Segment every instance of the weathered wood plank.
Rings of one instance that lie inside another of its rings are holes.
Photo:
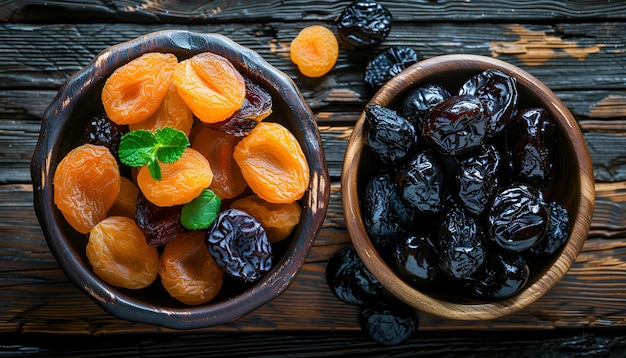
[[[15,22],[47,21],[78,22],[94,20],[123,22],[128,21],[153,23],[157,22],[190,23],[231,21],[240,21],[243,16],[252,21],[282,20],[287,21],[310,20],[333,20],[350,1],[320,1],[292,0],[285,2],[276,0],[261,2],[251,0],[229,1],[224,0],[195,2],[176,0],[147,2],[123,0],[107,1],[92,1],[87,4],[83,1],[75,1],[13,0],[0,3],[0,21]],[[592,1],[512,1],[501,0],[495,1],[481,0],[468,2],[450,1],[429,1],[395,2],[380,0],[393,14],[395,21],[515,21],[520,20],[543,21],[558,19],[620,19],[626,17],[626,8],[622,2]]]

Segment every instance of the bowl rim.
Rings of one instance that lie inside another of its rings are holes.
[[[175,329],[190,329],[208,327],[230,322],[247,314],[282,294],[292,283],[299,272],[322,226],[327,209],[330,193],[330,180],[320,136],[315,117],[293,80],[284,73],[274,67],[256,52],[235,42],[224,35],[213,33],[200,33],[182,30],[164,30],[154,32],[108,47],[102,51],[84,67],[66,80],[43,115],[40,132],[31,162],[31,174],[35,212],[50,250],[71,282],[107,312],[119,318],[137,322],[148,323]],[[173,49],[190,54],[208,51],[224,53],[239,70],[246,69],[250,78],[258,83],[262,73],[267,77],[266,82],[275,92],[281,94],[293,112],[292,132],[298,140],[309,161],[310,173],[309,188],[302,199],[303,213],[290,245],[280,261],[254,285],[233,298],[214,303],[210,301],[203,305],[167,308],[142,302],[119,291],[94,274],[89,264],[83,261],[62,233],[55,221],[59,219],[53,201],[52,180],[57,163],[53,163],[51,158],[56,150],[54,143],[61,134],[64,120],[77,105],[71,98],[85,95],[93,84],[103,80],[102,71],[116,68],[144,53],[158,51],[166,52]],[[111,58],[114,63],[106,64]]]
[[[395,96],[403,92],[409,87],[419,83],[421,78],[433,72],[447,69],[452,67],[456,70],[466,69],[483,70],[494,68],[514,76],[532,91],[547,96],[546,109],[551,113],[556,113],[566,122],[560,127],[572,141],[579,173],[581,194],[577,203],[578,216],[571,219],[573,223],[569,239],[563,252],[546,273],[518,294],[506,299],[493,302],[467,303],[457,303],[445,301],[420,292],[402,280],[388,267],[370,241],[362,221],[357,190],[359,161],[353,158],[359,158],[363,150],[363,139],[364,111],[359,117],[350,136],[343,163],[341,184],[342,204],[347,227],[357,252],[368,269],[376,277],[396,276],[397,280],[392,284],[382,281],[382,285],[395,296],[417,309],[442,317],[460,320],[484,320],[497,318],[516,312],[536,301],[561,280],[574,262],[586,239],[590,226],[595,200],[594,176],[589,152],[577,122],[562,101],[544,84],[528,72],[507,62],[487,56],[467,54],[452,54],[433,57],[414,64],[393,78],[377,91],[367,104],[377,104],[384,106],[392,102]]]

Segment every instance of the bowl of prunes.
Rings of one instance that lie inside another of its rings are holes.
[[[255,52],[222,35],[162,30],[106,48],[65,82],[46,111],[31,166],[36,214],[50,249],[69,280],[107,312],[123,319],[179,329],[208,327],[238,319],[282,294],[294,280],[324,221],[329,195],[328,172],[315,119],[294,82]]]
[[[366,267],[387,291],[419,311],[459,320],[480,320],[497,318],[523,309],[541,297],[560,281],[575,261],[587,237],[594,205],[594,177],[588,149],[576,121],[566,106],[547,86],[525,70],[501,60],[485,56],[461,54],[439,56],[419,61],[391,79],[374,94],[357,121],[348,143],[343,164],[341,193],[346,225],[356,250]]]

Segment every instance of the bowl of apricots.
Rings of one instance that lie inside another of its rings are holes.
[[[70,281],[106,311],[122,319],[178,329],[190,329],[218,325],[238,319],[282,294],[295,279],[324,221],[329,197],[329,176],[315,118],[293,81],[254,52],[219,34],[205,34],[182,31],[158,31],[105,49],[81,70],[68,79],[46,111],[31,165],[35,210],[50,249]]]

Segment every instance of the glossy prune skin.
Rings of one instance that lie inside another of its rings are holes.
[[[519,252],[530,248],[538,243],[543,239],[549,225],[550,210],[541,193],[538,189],[529,184],[513,183],[496,193],[488,209],[487,216],[487,226],[490,239],[502,248],[506,250]]]
[[[396,170],[396,180],[398,187],[398,191],[403,201],[418,213],[429,214],[435,214],[441,211],[444,207],[448,184],[448,180],[444,163],[437,154],[431,151],[424,151],[415,155],[399,166]]]
[[[457,193],[460,200],[469,211],[477,215],[481,214],[487,206],[498,185],[498,175],[500,168],[501,157],[497,149],[492,144],[485,144],[477,151],[462,159],[459,163],[456,175],[456,181]]]
[[[489,252],[482,267],[469,278],[465,280],[465,288],[469,291],[471,296],[478,299],[489,300],[509,298],[514,295],[524,287],[530,275],[530,271],[525,259],[521,255],[508,252]]]
[[[337,29],[338,37],[343,46],[349,49],[355,49],[369,47],[380,43],[386,38],[390,31],[392,20],[392,14],[382,5],[374,1],[357,1],[345,7],[339,17],[337,24]]]
[[[102,113],[95,116],[88,122],[84,125],[79,142],[106,146],[117,159],[118,157],[118,151],[121,138],[128,130],[127,126],[117,124],[109,119],[105,113]]]
[[[180,221],[180,217],[182,209],[182,205],[177,205],[166,207],[161,207],[152,203],[140,192],[137,198],[137,205],[135,221],[144,234],[149,245],[156,247],[163,245],[170,241],[186,230]]]
[[[490,118],[487,133],[488,137],[493,137],[502,132],[514,119],[515,114],[517,110],[518,94],[516,79],[498,70],[490,69],[472,77],[462,85],[458,95],[472,95],[478,97],[485,105],[490,114]]]
[[[421,57],[413,48],[405,46],[392,46],[379,53],[367,63],[364,76],[364,80],[370,92],[374,92],[384,85],[388,81],[408,67],[421,60]]]
[[[421,134],[421,130],[424,116],[428,110],[451,96],[448,90],[443,86],[435,84],[427,84],[410,90],[404,97],[400,104],[399,111],[404,117],[410,120]]]
[[[209,252],[218,265],[227,273],[246,282],[252,282],[257,280],[265,273],[271,269],[273,256],[272,247],[260,222],[252,216],[240,210],[230,208],[219,213],[214,223],[206,234],[206,241]]]
[[[344,247],[333,254],[330,258],[326,267],[325,276],[328,286],[335,296],[342,301],[349,304],[360,305],[373,300],[377,298],[382,291],[383,287],[370,272],[361,260],[353,246],[349,245]]]
[[[364,133],[366,146],[380,158],[386,165],[394,165],[402,161],[418,147],[418,135],[412,123],[392,109],[375,104],[366,106],[365,110]]]
[[[484,232],[481,227],[471,214],[460,205],[453,205],[449,210],[444,213],[439,228],[440,268],[452,278],[461,279],[468,277],[474,273],[483,263],[486,257]]]
[[[359,314],[359,323],[362,330],[368,334],[370,338],[384,346],[392,346],[400,344],[410,338],[418,328],[419,322],[417,314],[411,307],[396,299],[385,296],[386,300],[382,298],[363,305]]]
[[[554,201],[548,203],[550,211],[550,221],[549,226],[544,238],[536,245],[530,248],[531,253],[537,256],[545,256],[554,254],[564,246],[569,236],[570,226],[570,219],[568,210],[562,205]]]
[[[443,155],[459,155],[464,154],[479,147],[484,142],[490,116],[482,102],[477,97],[469,95],[461,95],[448,98],[431,108],[425,115],[422,130],[422,136],[430,146]]]
[[[399,272],[403,279],[412,286],[420,287],[433,285],[441,273],[439,266],[439,254],[432,237],[426,233],[410,234],[403,238],[398,244],[394,253],[395,262]]]
[[[390,174],[381,174],[371,178],[366,187],[362,202],[362,212],[364,225],[369,236],[373,244],[378,247],[383,247],[393,242],[398,238],[406,233],[413,221],[414,211],[405,205],[398,193],[396,184]]]
[[[550,181],[553,164],[553,156],[552,151],[555,141],[555,126],[549,113],[544,108],[529,108],[520,112],[515,123],[507,131],[506,139],[507,151],[511,158],[511,164],[513,172],[517,174],[519,180],[533,184],[535,186],[543,189],[547,187]]]

